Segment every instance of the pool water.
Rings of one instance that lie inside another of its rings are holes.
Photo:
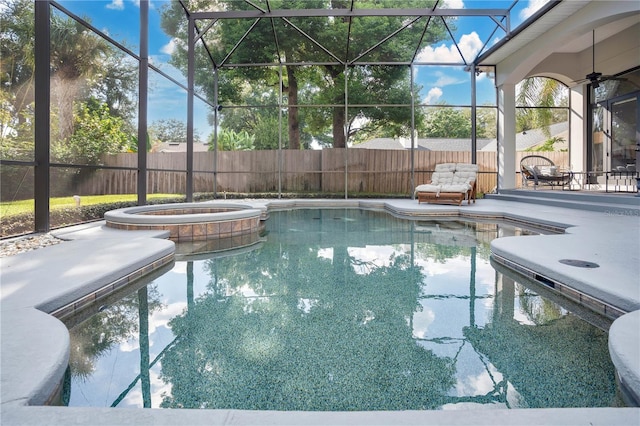
[[[491,267],[489,243],[493,238],[531,233],[507,224],[401,220],[385,213],[347,209],[327,210],[296,210],[270,213],[262,241],[246,250],[185,257],[171,271],[143,285],[71,329],[71,360],[65,395],[69,406],[95,406],[275,410],[401,410],[498,408],[621,406],[607,347],[607,333],[572,314],[560,299],[560,305]]]

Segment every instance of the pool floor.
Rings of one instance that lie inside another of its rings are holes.
[[[100,313],[71,329],[71,356],[67,404],[71,406],[192,408],[305,411],[404,410],[621,406],[612,365],[608,354],[606,331],[589,324],[565,308],[491,266],[489,243],[493,238],[529,233],[509,225],[452,221],[411,221],[397,219],[385,213],[349,209],[317,210],[306,209],[271,213],[262,242],[238,254],[220,253],[178,261],[172,270],[103,308]]]

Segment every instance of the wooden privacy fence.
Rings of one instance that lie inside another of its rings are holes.
[[[194,152],[193,174],[194,192],[214,192],[214,178],[217,192],[261,193],[265,192],[302,193],[344,193],[346,184],[349,195],[379,194],[384,195],[412,194],[413,190],[411,179],[411,152],[407,150],[387,150],[330,148],[321,150],[227,151],[215,152]],[[186,153],[148,153],[147,161],[148,172],[147,193],[185,194],[186,190]],[[81,195],[136,193],[136,170],[101,169],[84,178],[75,191]],[[460,151],[414,151],[414,186],[430,181],[435,165],[441,163],[471,163],[471,153]],[[477,162],[479,166],[478,191],[484,193],[492,191],[497,185],[497,157],[495,152],[477,152]],[[114,167],[137,167],[137,153],[105,156],[104,165]],[[560,166],[568,166],[568,152],[546,152],[542,153]],[[518,151],[516,159],[516,169],[521,157],[531,153]],[[516,184],[520,184],[520,178],[516,175]]]

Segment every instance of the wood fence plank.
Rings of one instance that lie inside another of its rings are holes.
[[[330,148],[321,150],[303,150],[221,151],[217,153],[217,163],[214,168],[214,152],[199,152],[194,154],[194,191],[199,192],[212,192],[214,183],[214,169],[218,192],[272,192],[278,189],[278,170],[280,163],[282,168],[280,175],[283,192],[298,192],[302,191],[336,193],[344,193],[345,154],[348,161],[348,190],[350,194],[369,193],[411,195],[411,152],[407,150],[375,150],[355,148]],[[148,167],[166,170],[148,172],[148,193],[184,193],[186,186],[186,171],[172,171],[186,169],[186,153],[148,153]],[[89,175],[77,188],[82,195],[136,193],[136,171],[104,169]],[[471,153],[463,151],[429,151],[415,150],[414,154],[415,180],[412,184],[417,185],[429,182],[436,163],[471,163]],[[496,152],[477,152],[477,162],[479,166],[478,190],[485,193],[491,191],[496,185],[497,161]],[[123,153],[103,157],[104,165],[116,167],[137,167],[137,153]],[[539,154],[549,158],[560,167],[569,167],[568,152],[545,152]],[[529,152],[517,152],[516,165],[524,155],[533,154]],[[515,180],[520,183],[519,174]]]

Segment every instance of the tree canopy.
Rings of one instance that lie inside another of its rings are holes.
[[[441,21],[431,23],[423,36],[424,25],[407,25],[406,17],[377,16],[351,20],[347,18],[323,19],[306,18],[274,20],[264,18],[254,21],[235,19],[220,19],[200,38],[206,43],[207,49],[199,42],[194,50],[196,64],[195,83],[211,102],[217,99],[221,105],[249,105],[257,101],[260,106],[270,106],[277,112],[279,94],[282,89],[286,111],[287,130],[283,146],[293,150],[308,146],[311,140],[334,147],[345,147],[348,139],[365,128],[359,125],[367,121],[366,131],[373,136],[390,137],[410,134],[411,108],[385,108],[377,105],[410,105],[412,89],[417,96],[420,87],[410,85],[410,68],[405,65],[357,65],[345,67],[320,46],[329,46],[337,51],[347,51],[346,36],[350,25],[357,36],[350,40],[348,50],[351,59],[360,56],[369,63],[387,63],[398,57],[412,58],[415,53],[415,39],[433,43],[444,39],[446,31]],[[162,26],[165,32],[178,40],[170,62],[187,74],[187,19],[180,3],[171,1],[162,10]],[[288,7],[294,8],[298,2],[306,8],[345,8],[347,3],[329,0],[290,0]],[[227,10],[249,10],[253,7],[247,2],[231,2],[226,4]],[[272,123],[274,114],[267,107],[253,111],[253,115],[267,115]],[[225,67],[225,62],[235,64],[273,64],[269,66]],[[347,85],[349,112],[345,112],[345,71],[348,79]],[[229,113],[222,109],[221,126],[226,127]],[[231,126],[236,131],[254,129],[238,127],[236,120]],[[375,46],[385,36],[396,32],[395,36]],[[299,26],[316,41],[300,35]],[[320,105],[324,107],[300,108],[301,105]],[[196,9],[203,0],[190,2]],[[376,7],[375,1],[371,5],[361,4],[361,8]],[[299,65],[311,62],[326,63],[322,65]],[[278,87],[282,71],[282,88]],[[390,6],[394,0],[385,0]],[[273,146],[273,142],[261,145]]]
[[[102,117],[99,122],[108,126],[99,132],[122,139],[134,132],[135,104],[135,90],[137,86],[137,64],[128,60],[124,52],[112,45],[77,21],[55,10],[51,15],[50,37],[51,41],[51,102],[52,108],[51,133],[52,145],[72,143],[76,140],[83,140],[84,136],[74,135],[75,130],[96,124],[79,125],[77,113],[89,118],[87,114],[96,113]],[[0,82],[2,86],[1,98],[3,113],[0,119],[2,154],[18,155],[4,158],[19,159],[28,158],[33,152],[34,52],[34,6],[31,0],[10,0],[0,8],[0,58]],[[85,152],[90,156],[80,160],[77,156],[69,156],[79,162],[93,162],[101,153],[120,152],[120,143],[94,143],[93,149],[117,149],[116,151],[88,152],[89,147],[67,147],[67,151]],[[119,120],[119,130],[113,129],[103,113]],[[116,130],[122,134],[114,136]]]

